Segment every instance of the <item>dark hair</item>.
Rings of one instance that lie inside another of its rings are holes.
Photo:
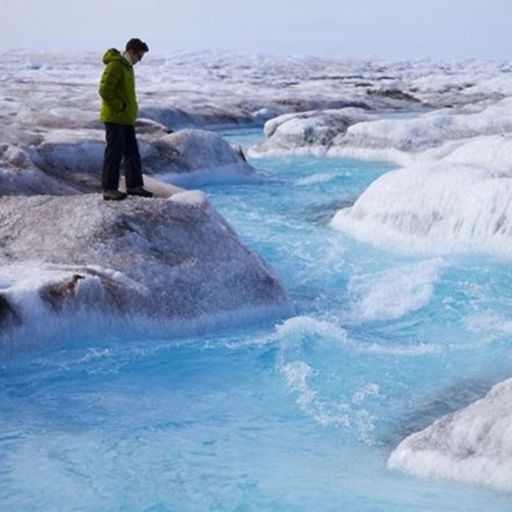
[[[126,51],[131,50],[137,52],[147,52],[150,50],[149,49],[146,43],[141,40],[137,38],[131,38],[126,44]]]

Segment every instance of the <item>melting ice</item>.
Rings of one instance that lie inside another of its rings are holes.
[[[3,344],[0,377],[0,505],[8,510],[74,509],[172,510],[421,510],[509,511],[512,473],[510,466],[510,292],[512,80],[510,64],[493,62],[369,62],[195,53],[153,57],[137,69],[141,115],[138,126],[145,169],[154,177],[185,187],[201,187],[207,195],[173,190],[171,199],[145,210],[134,203],[121,214],[101,212],[93,197],[100,163],[103,132],[96,121],[96,82],[102,67],[96,55],[33,55],[14,51],[3,54],[0,77],[0,188],[5,215],[2,222],[1,318],[15,324],[30,319],[23,347],[15,336]],[[49,303],[57,311],[68,290],[87,304],[104,304],[104,293],[141,298],[157,288],[154,304],[177,313],[170,325],[142,319],[135,328],[128,314],[106,323],[94,315],[67,315],[68,325],[42,333]],[[65,210],[59,222],[81,225],[70,237],[58,238],[61,248],[42,235],[47,220]],[[82,235],[101,233],[107,219],[122,237],[103,254]],[[180,262],[175,281],[168,281],[167,261]],[[211,312],[208,334],[193,334]],[[144,272],[149,253],[158,272]],[[56,254],[72,254],[77,260],[56,261]],[[41,213],[34,222],[27,205]],[[90,217],[96,218],[98,230],[91,230]],[[198,235],[193,245],[187,237],[191,231]],[[253,158],[246,162],[240,144]],[[290,309],[279,308],[288,298]]]

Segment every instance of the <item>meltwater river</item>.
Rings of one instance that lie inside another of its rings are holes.
[[[0,361],[0,511],[333,511],[356,512],[445,511],[478,512],[510,511],[512,495],[487,488],[447,481],[421,480],[386,468],[387,458],[399,441],[448,412],[459,409],[484,394],[495,383],[511,376],[512,330],[508,321],[512,280],[509,264],[489,257],[411,255],[407,251],[392,253],[355,242],[330,227],[329,221],[338,209],[351,203],[377,177],[391,168],[389,164],[347,160],[294,157],[252,161],[267,176],[263,183],[203,187],[214,205],[229,221],[246,244],[265,259],[288,289],[294,312],[288,317],[206,335],[171,340],[163,336],[126,340],[121,332],[74,339],[18,352],[13,350]],[[257,136],[253,130],[225,133],[230,140],[248,145]]]

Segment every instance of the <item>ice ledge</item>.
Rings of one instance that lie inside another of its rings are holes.
[[[435,254],[445,254],[455,252],[468,252],[495,255],[510,259],[512,243],[512,177],[498,175],[489,169],[469,165],[447,162],[432,162],[399,169],[386,173],[370,185],[350,208],[339,210],[330,222],[333,227],[359,240],[395,250]]]
[[[287,298],[285,290],[264,262],[240,242],[237,235],[200,191],[175,192],[169,199],[149,199],[131,198],[119,203],[102,201],[101,195],[9,197],[0,198],[0,326],[33,324],[35,328],[44,315],[58,315],[65,317],[75,312],[136,315],[171,321],[183,325],[199,319],[234,318],[239,310],[249,319],[248,312],[287,307]]]

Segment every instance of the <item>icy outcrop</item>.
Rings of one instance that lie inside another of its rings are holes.
[[[134,198],[118,203],[105,202],[97,195],[62,197],[41,196],[33,197],[0,198],[0,251],[3,315],[6,320],[28,322],[32,313],[44,307],[52,312],[65,307],[106,313],[122,312],[166,319],[181,324],[231,314],[235,318],[239,311],[251,314],[287,305],[285,291],[260,258],[247,249],[224,219],[212,208],[202,193],[182,191],[174,194],[168,199],[146,199]]]
[[[487,485],[498,489],[512,491],[512,378],[493,387],[486,396],[463,409],[440,419],[427,428],[404,439],[393,452],[388,461],[388,467],[401,470],[421,477],[450,479]]]
[[[380,177],[361,195],[352,207],[340,210],[332,220],[332,226],[361,240],[401,250],[415,250],[441,254],[453,251],[470,251],[495,254],[510,257],[512,246],[512,177],[500,176],[493,172],[479,167],[443,162],[434,162],[392,171]]]
[[[165,174],[165,180],[181,186],[196,186],[201,184],[252,181],[258,179],[255,169],[219,135],[210,131],[190,129],[184,129],[161,138],[155,144],[158,153],[152,158],[146,158],[146,164],[153,172]]]
[[[188,129],[168,134],[163,126],[150,121],[139,122],[139,147],[144,172],[148,174],[158,174],[167,175],[167,180],[182,185],[248,180],[256,178],[256,171],[219,135],[213,132],[193,129]],[[95,129],[53,129],[41,135],[41,141],[27,150],[31,155],[32,168],[48,181],[52,179],[69,186],[62,188],[64,194],[70,187],[75,191],[90,192],[100,190],[101,174],[105,144],[104,139],[104,131]],[[18,186],[12,186],[12,193],[25,194],[24,182],[18,181]],[[38,187],[38,193],[59,194],[59,189],[52,188]]]
[[[101,181],[101,171],[105,144],[103,131],[90,129],[56,129],[47,132],[44,136],[42,142],[33,149],[34,161],[44,172],[60,180],[67,182],[79,190],[86,192],[99,190]]]
[[[56,195],[76,193],[76,189],[57,179],[44,173],[36,166],[27,152],[18,146],[6,144],[0,144],[0,195],[17,195],[21,194],[26,195],[43,194],[47,193]]]
[[[384,118],[378,119],[378,115],[355,109],[343,109],[339,111],[321,111],[309,113],[281,116],[266,123],[265,130],[266,140],[251,150],[252,155],[283,153],[321,153],[330,156],[355,156],[372,159],[387,159],[401,164],[410,163],[415,159],[424,160],[441,157],[455,145],[469,139],[485,136],[502,136],[512,131],[512,99],[508,98],[476,111],[474,107],[468,107],[463,111],[456,112],[446,109],[407,117],[402,114],[388,115]]]
[[[170,130],[175,131],[187,128],[202,128],[207,127],[212,128],[230,125],[253,125],[258,119],[242,108],[231,105],[224,105],[214,104],[205,98],[205,101],[196,105],[190,104],[180,108],[173,106],[150,106],[146,107],[140,111],[140,115],[153,120],[161,124]]]
[[[333,110],[313,111],[295,114],[286,114],[270,120],[264,125],[264,133],[267,138],[259,145],[251,149],[250,156],[257,156],[261,154],[272,154],[287,153],[291,150],[296,153],[303,149],[306,153],[319,152],[326,152],[332,144],[336,144],[336,140],[345,133],[350,125],[367,120],[372,117],[363,110],[354,108],[344,108],[346,109]]]
[[[506,99],[479,112],[455,115],[435,113],[408,120],[391,119],[360,123],[349,128],[341,146],[333,149],[332,153],[394,160],[404,166],[379,178],[361,195],[353,206],[339,211],[332,220],[332,226],[362,240],[400,250],[408,249],[438,253],[464,251],[497,254],[510,258],[512,246],[512,211],[510,207],[512,196],[512,99]]]
[[[342,142],[346,146],[362,147],[374,149],[396,149],[402,151],[411,152],[437,146],[449,140],[466,139],[474,136],[501,134],[512,131],[512,98],[507,98],[476,113],[463,113],[455,114],[448,111],[437,111],[409,119],[384,119],[357,124],[349,128]]]
[[[179,166],[185,171],[194,171],[211,167],[218,167],[235,164],[239,163],[239,159],[229,144],[223,140],[220,136],[211,131],[199,130],[185,129],[167,136],[166,142],[177,152],[177,161]]]

